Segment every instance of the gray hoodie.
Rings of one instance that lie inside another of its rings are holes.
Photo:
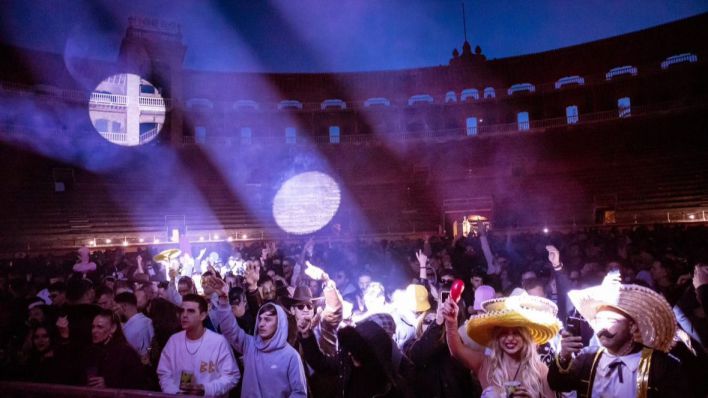
[[[275,334],[270,340],[264,341],[259,335],[253,336],[249,335],[239,327],[229,305],[219,305],[217,310],[218,324],[223,335],[230,343],[234,349],[243,355],[244,368],[241,398],[256,398],[307,397],[307,391],[305,375],[302,361],[297,351],[287,343],[288,323],[286,312],[278,305],[272,304],[276,309],[278,322]],[[255,330],[258,330],[259,316],[263,308],[258,311]]]

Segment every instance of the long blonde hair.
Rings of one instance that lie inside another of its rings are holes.
[[[544,365],[541,361],[537,352],[537,348],[528,331],[524,328],[513,328],[521,337],[523,341],[519,363],[520,367],[516,378],[529,392],[532,397],[536,397],[543,396],[544,390],[542,369]],[[505,354],[499,342],[499,337],[504,329],[498,327],[494,332],[494,337],[491,344],[491,354],[487,377],[491,385],[495,385],[499,387],[503,387],[504,383],[513,380],[514,374],[508,374],[506,368],[503,364],[502,360]]]

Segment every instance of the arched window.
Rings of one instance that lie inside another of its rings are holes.
[[[411,106],[415,104],[431,104],[434,102],[433,97],[427,94],[422,94],[420,95],[415,95],[410,97],[408,101],[408,105]]]
[[[533,84],[529,83],[521,83],[519,84],[515,84],[511,86],[508,90],[508,95],[510,96],[518,92],[527,92],[531,93],[535,92],[535,87]]]
[[[521,131],[526,131],[530,129],[529,113],[525,111],[517,113],[517,118],[518,130]]]
[[[346,104],[343,100],[339,99],[325,99],[321,104],[321,110],[324,110],[331,107],[338,108],[341,110],[346,109]]]
[[[563,86],[570,85],[584,85],[584,78],[576,75],[574,76],[569,76],[561,78],[557,81],[555,83],[555,88],[558,89],[562,88]]]
[[[636,67],[629,65],[625,66],[617,67],[611,69],[610,71],[606,73],[606,80],[609,81],[614,77],[627,74],[632,76],[636,76],[638,72]]]
[[[484,99],[494,99],[495,97],[495,89],[492,87],[486,87],[484,90],[483,95],[484,93]]]
[[[291,109],[303,110],[303,106],[301,102],[296,100],[282,100],[278,105],[278,110]]]
[[[457,100],[456,93],[453,91],[448,91],[445,96],[445,103],[453,103],[457,102]]]
[[[674,55],[667,58],[661,63],[661,69],[668,69],[672,65],[686,62],[693,63],[697,62],[698,58],[697,56],[691,53],[681,53],[683,54]]]
[[[476,117],[470,117],[466,118],[466,130],[467,136],[476,136],[478,132],[477,126],[478,122],[478,121]]]
[[[470,89],[466,89],[461,92],[461,101],[464,102],[469,98],[471,98],[475,100],[479,100],[479,92],[477,89],[471,88]]]
[[[259,105],[256,101],[250,100],[237,100],[233,105],[233,109],[237,110],[238,111],[258,111],[259,109]]]
[[[213,109],[213,104],[210,100],[202,98],[192,98],[188,100],[187,99],[186,105],[187,103],[187,108],[208,109]]]
[[[364,104],[365,107],[376,106],[390,106],[390,101],[386,98],[380,97],[376,97],[374,98],[370,98],[365,101]]]

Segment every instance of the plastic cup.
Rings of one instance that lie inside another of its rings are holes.
[[[189,371],[184,370],[181,372],[180,379],[180,384],[192,384],[193,382],[194,375],[193,373]]]
[[[521,382],[517,381],[508,381],[503,384],[506,394],[507,397],[511,397],[517,390],[521,386]]]

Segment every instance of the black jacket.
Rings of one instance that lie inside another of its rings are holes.
[[[408,387],[402,379],[392,368],[391,353],[393,342],[383,329],[373,322],[369,321],[358,325],[356,338],[360,340],[362,350],[371,350],[376,355],[366,356],[365,362],[372,360],[379,361],[377,368],[382,371],[375,373],[366,373],[372,366],[360,368],[355,368],[347,350],[343,349],[342,333],[352,333],[349,327],[339,331],[339,338],[340,348],[336,356],[332,357],[324,355],[320,350],[314,335],[300,340],[305,362],[318,373],[336,377],[336,396],[347,398],[370,398],[374,397],[389,398],[402,398],[411,396]]]
[[[662,351],[654,350],[651,357],[649,373],[648,390],[648,398],[678,397],[685,398],[693,396],[678,360]],[[576,391],[578,398],[589,398],[588,392],[592,390],[592,385],[594,381],[594,372],[593,365],[599,347],[585,347],[573,361],[568,373],[561,373],[555,361],[549,366],[548,381],[552,390],[565,392]]]
[[[473,391],[473,387],[470,372],[450,355],[444,336],[444,326],[432,323],[419,339],[413,341],[406,348],[406,354],[415,366],[416,372],[415,390],[418,397],[435,398],[445,398],[478,396],[482,391]]]
[[[147,388],[146,368],[141,362],[138,354],[126,341],[114,341],[104,344],[93,344],[87,347],[82,357],[83,382],[82,385],[86,383],[87,370],[93,367],[97,372],[97,376],[103,377],[107,388],[143,389]]]

